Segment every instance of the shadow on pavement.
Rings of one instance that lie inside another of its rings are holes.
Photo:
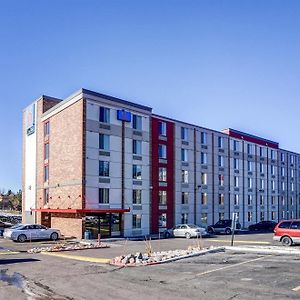
[[[28,259],[24,258],[20,258],[18,259],[0,259],[0,265],[13,264],[18,263],[22,263],[33,262],[40,261],[39,259],[35,259],[29,258]]]

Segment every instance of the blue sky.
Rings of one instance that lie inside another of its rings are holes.
[[[253,0],[249,1],[153,0],[107,0],[74,0],[28,1],[0,0],[0,84],[1,88],[0,131],[1,142],[0,153],[0,188],[16,190],[21,187],[22,139],[21,113],[24,108],[42,94],[63,98],[82,87],[151,106],[157,113],[217,130],[230,127],[277,141],[282,148],[300,152],[299,123],[300,33],[300,1]]]

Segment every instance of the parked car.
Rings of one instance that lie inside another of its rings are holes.
[[[216,224],[208,226],[207,228],[207,232],[210,234],[223,233],[227,234],[231,234],[232,232],[232,220],[230,219],[226,220],[219,220]],[[237,220],[236,225],[236,231],[240,230],[241,228],[241,226],[239,222]]]
[[[13,226],[14,225],[8,222],[4,222],[0,220],[0,229],[9,228]]]
[[[283,246],[290,246],[294,244],[300,244],[300,220],[284,220],[279,223],[276,226],[274,230],[274,235],[273,239],[282,243]]]
[[[183,237],[188,238],[195,237],[199,237],[207,234],[205,228],[192,224],[178,224],[171,229],[167,230],[164,232],[164,236],[167,238],[172,236],[175,237]]]
[[[60,231],[56,229],[54,229],[48,228],[42,225],[36,224],[18,224],[16,225],[15,225],[10,228],[5,229],[3,234],[4,238],[8,238],[14,240],[12,241],[24,242],[27,240],[40,240],[44,239],[57,240],[61,237]]]
[[[253,224],[248,227],[249,231],[273,231],[277,223],[273,221],[262,221],[255,224]]]

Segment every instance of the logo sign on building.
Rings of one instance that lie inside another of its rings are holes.
[[[130,112],[123,110],[117,110],[117,119],[123,121],[127,122],[131,122],[131,112]]]
[[[27,108],[25,112],[26,124],[26,131],[28,136],[34,133],[35,131],[35,104],[33,104],[28,107]]]

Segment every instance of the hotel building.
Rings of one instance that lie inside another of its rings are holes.
[[[299,217],[300,181],[300,154],[280,149],[278,143],[232,129],[217,131],[154,114],[152,108],[84,89],[63,100],[43,95],[23,111],[23,222],[35,222],[60,229],[63,234],[82,238],[87,230],[94,239],[99,233],[103,236],[141,236],[162,231],[179,223],[192,223],[207,226],[221,219],[232,218],[232,213],[236,213],[243,228],[262,220],[279,220]]]

